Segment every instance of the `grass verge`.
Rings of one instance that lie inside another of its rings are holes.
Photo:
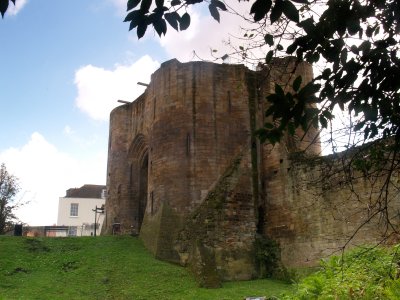
[[[216,299],[221,300],[242,299],[246,296],[276,296],[291,289],[290,285],[275,280],[258,280],[242,282],[233,282],[225,283],[221,289],[209,289],[199,288],[187,269],[154,259],[147,251],[138,239],[127,236],[117,236],[66,238],[40,238],[6,237],[2,236],[0,240],[0,299],[149,299],[200,299],[209,300]]]

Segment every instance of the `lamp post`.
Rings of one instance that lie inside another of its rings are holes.
[[[97,213],[102,214],[104,213],[104,205],[100,206],[102,207],[97,207],[97,204],[95,208],[91,210],[95,212],[94,232],[94,236],[96,236],[97,222]]]

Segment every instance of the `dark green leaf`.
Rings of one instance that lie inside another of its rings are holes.
[[[267,53],[265,60],[265,63],[268,64],[271,62],[274,54],[274,52],[275,51],[271,50]]]
[[[283,96],[284,98],[284,92],[282,88],[279,84],[275,84],[275,92],[278,96],[282,97]]]
[[[290,0],[293,2],[303,4],[308,4],[308,0]]]
[[[180,30],[186,30],[190,25],[190,15],[188,13],[184,13],[186,14],[183,14],[179,20],[180,26]]]
[[[128,0],[127,5],[127,11],[129,11],[136,7],[141,1],[142,0]]]
[[[299,21],[299,13],[296,7],[291,2],[286,0],[282,2],[282,6],[283,12],[287,18],[294,22],[298,23]]]
[[[292,54],[296,49],[298,46],[296,42],[292,43],[292,44],[288,46],[286,51],[288,54]]]
[[[157,19],[153,24],[154,28],[159,36],[161,37],[161,35],[165,35],[166,31],[167,31],[167,27],[166,23],[164,19]]]
[[[138,25],[137,31],[137,35],[139,39],[143,37],[145,33],[147,28],[147,24],[143,23],[142,23]]]
[[[372,35],[375,29],[374,27],[368,26],[365,32],[367,37],[370,37],[368,38],[372,37]]]
[[[306,33],[312,35],[315,31],[316,30],[313,18],[311,17],[299,23],[299,26],[304,29]]]
[[[312,53],[312,54],[309,61],[311,63],[315,63],[319,61],[320,57],[319,53],[317,52],[316,52]]]
[[[276,0],[275,4],[271,11],[270,17],[271,23],[272,24],[278,20],[282,14],[283,12],[283,0]]]
[[[143,12],[148,12],[151,6],[152,2],[152,0],[141,0],[141,5],[140,10]]]
[[[302,77],[300,75],[294,80],[293,85],[293,89],[296,93],[298,91],[301,85],[302,81]]]
[[[350,49],[352,53],[357,54],[359,53],[359,51],[357,47],[358,46],[352,45]]]
[[[347,59],[347,50],[345,47],[341,52],[340,59],[342,64],[344,65],[346,63]]]
[[[359,20],[357,19],[352,19],[354,18],[347,20],[347,29],[350,35],[354,35],[355,34],[359,31],[362,30],[360,26]]]
[[[227,11],[227,9],[224,3],[218,0],[211,0],[211,5],[213,5],[218,8],[224,11]]]
[[[211,3],[209,6],[209,10],[211,15],[216,21],[220,22],[220,17],[217,7]]]
[[[308,99],[311,95],[312,96],[319,91],[321,86],[320,84],[316,84],[312,82],[309,83],[301,89],[300,90],[297,97],[303,101],[308,101],[307,97]]]
[[[156,0],[155,3],[156,1],[156,6],[159,7],[163,7],[164,5],[164,0]]]
[[[328,124],[326,118],[322,115],[320,115],[319,118],[320,123],[322,127],[323,128],[327,128]]]
[[[371,138],[375,137],[378,133],[378,131],[377,126],[373,123],[372,122],[370,126],[371,132],[369,137]]]
[[[254,14],[254,21],[257,22],[264,18],[266,16],[270,9],[272,5],[272,0],[256,0],[253,4],[250,11],[250,14]]]
[[[262,129],[259,129],[255,131],[255,135],[259,138],[260,142],[263,143],[266,141],[266,130],[261,128]]]
[[[271,144],[274,145],[278,142],[279,142],[282,136],[282,131],[278,129],[272,129],[265,133],[266,137]]]
[[[132,19],[130,23],[129,30],[129,31],[136,27],[140,24],[148,24],[145,22],[147,22],[145,17],[140,10],[136,10],[128,14],[127,18]]]
[[[0,12],[2,17],[4,17],[5,12],[6,12],[9,5],[9,0],[0,0]]]
[[[333,116],[331,112],[327,110],[324,110],[322,113],[322,114],[326,119],[331,120],[333,119]]]
[[[172,0],[171,2],[171,6],[176,6],[181,4],[181,1],[179,0]]]
[[[322,75],[322,79],[327,80],[328,80],[330,75],[331,75],[331,70],[332,69],[328,68],[323,71],[321,77]]]
[[[268,129],[272,129],[274,127],[273,124],[269,123],[265,123],[264,126],[264,127]]]
[[[385,41],[387,42],[385,43],[389,46],[392,46],[397,44],[397,42],[393,37],[388,37]]]
[[[133,21],[130,23],[129,30],[130,31],[136,27],[138,26],[137,22]]]
[[[266,34],[264,38],[264,39],[267,45],[268,44],[270,46],[272,46],[274,42],[273,40],[273,38],[274,40],[273,35],[269,34]]]
[[[369,41],[365,41],[357,48],[362,51],[364,56],[368,54],[370,51],[371,47],[371,43]]]
[[[304,52],[303,49],[299,48],[296,50],[296,56],[299,61],[303,60],[303,56]]]
[[[354,130],[357,131],[358,131],[362,128],[364,127],[365,123],[366,122],[359,122],[361,123],[357,123],[354,127]]]
[[[140,11],[135,10],[137,11],[133,11],[129,13],[128,13],[124,20],[124,22],[129,22],[133,20],[138,13]]]
[[[171,26],[172,27],[176,30],[178,31],[179,29],[179,25],[178,21],[180,17],[178,13],[177,12],[174,12],[170,13],[166,13],[164,16],[164,17]]]
[[[282,51],[283,50],[283,46],[280,44],[277,45],[277,50]]]

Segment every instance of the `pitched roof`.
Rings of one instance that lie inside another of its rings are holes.
[[[107,188],[106,187],[105,185],[96,185],[86,184],[79,188],[71,188],[66,191],[66,198],[102,198],[102,191]]]

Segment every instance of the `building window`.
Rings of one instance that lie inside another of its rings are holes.
[[[77,227],[75,226],[71,226],[70,228],[69,226],[68,232],[68,236],[77,236]]]
[[[78,216],[78,208],[79,204],[77,203],[71,203],[70,210],[70,216]]]

